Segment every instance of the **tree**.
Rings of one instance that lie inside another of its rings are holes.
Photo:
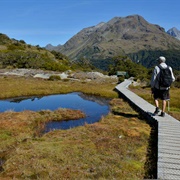
[[[112,65],[110,65],[109,70],[109,74],[112,75],[116,74],[118,70],[119,71],[126,71],[130,77],[134,77],[141,80],[144,79],[148,79],[150,78],[148,73],[148,69],[141,65],[133,62],[128,56],[117,56],[112,58]]]

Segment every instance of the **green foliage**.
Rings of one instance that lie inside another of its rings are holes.
[[[64,71],[68,69],[70,69],[70,64],[68,58],[64,55],[60,53],[53,51],[55,52],[50,52],[40,47],[39,45],[35,46],[27,45],[23,39],[19,41],[15,39],[11,39],[7,36],[3,34],[0,34],[0,45],[2,45],[0,51],[0,68],[28,68],[41,69],[57,71]]]
[[[150,68],[154,67],[157,63],[156,59],[160,56],[165,56],[166,58],[166,63],[172,67],[173,69],[180,70],[180,51],[178,50],[171,49],[167,50],[158,50],[154,51],[142,50],[136,53],[132,53],[127,55],[135,62],[138,62],[144,66],[148,68]]]
[[[56,80],[61,80],[61,77],[58,75],[51,75],[49,78],[49,80],[53,81]]]
[[[83,70],[88,70],[86,71],[93,70],[95,69],[95,66],[93,66],[90,60],[86,58],[82,57],[81,58],[80,57],[76,63],[76,68]]]
[[[125,77],[124,76],[120,76],[118,79],[119,84],[120,83],[124,81]]]
[[[11,65],[15,68],[34,68],[38,67],[42,65],[42,61],[40,55],[38,58],[38,54],[31,52],[15,51],[10,51],[3,53],[3,51],[0,55],[0,59],[3,67],[5,68],[9,65]]]
[[[25,46],[20,43],[13,43],[15,44],[11,44],[7,46],[8,50],[13,50],[11,51],[16,50],[25,50]]]
[[[109,74],[112,75],[116,74],[118,70],[119,71],[126,71],[128,73],[129,77],[134,77],[141,80],[150,79],[149,73],[147,69],[143,66],[139,64],[133,62],[126,56],[118,56],[114,57],[111,61],[112,61],[112,65],[110,65],[109,70]]]
[[[179,75],[176,76],[176,79],[174,83],[173,84],[174,87],[180,88],[180,72]]]
[[[23,40],[18,41],[23,44],[25,44],[27,43]]]
[[[2,45],[10,43],[11,41],[9,37],[7,35],[0,33],[0,45]]]
[[[56,59],[61,60],[68,60],[68,57],[59,52],[53,50],[53,51],[50,52],[55,56]]]
[[[43,69],[57,71],[63,71],[68,69],[69,68],[68,66],[51,59],[47,54],[42,54],[37,52],[31,51],[21,51],[17,50],[13,49],[15,50],[9,50],[4,52],[0,52],[0,63],[2,68],[8,68],[6,67],[11,66],[14,68],[30,68],[39,69],[37,68]],[[11,45],[11,47],[14,47],[14,45]]]
[[[69,69],[69,66],[62,64],[58,62],[54,61],[47,59],[49,60],[47,60],[43,63],[42,67],[39,67],[47,70],[58,71],[65,71]]]
[[[97,59],[99,60],[95,59],[91,59],[90,61],[93,66],[97,68],[102,70],[107,71],[109,70],[109,66],[113,64],[112,63],[111,59]]]

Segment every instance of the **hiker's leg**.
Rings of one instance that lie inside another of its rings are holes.
[[[158,100],[160,97],[159,93],[160,94],[158,89],[154,88],[153,94],[154,93],[153,95],[154,99],[154,101],[156,108],[159,108],[159,102]]]
[[[166,108],[166,104],[167,100],[171,99],[170,98],[169,92],[169,88],[168,90],[164,90],[162,93],[162,112],[165,112]]]
[[[159,95],[159,91],[156,89],[154,89],[154,101],[156,108],[153,114],[156,115],[160,112],[159,107],[159,100],[158,102]]]
[[[159,107],[159,102],[156,98],[154,101],[155,103],[155,105],[158,109]]]
[[[162,112],[165,112],[166,106],[166,100],[162,100]]]
[[[160,112],[159,105],[159,103],[157,99],[153,100],[155,101],[155,104],[156,108],[153,114],[156,115]]]

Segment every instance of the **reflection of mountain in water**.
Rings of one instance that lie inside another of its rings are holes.
[[[103,106],[106,105],[106,106],[109,105],[109,101],[112,99],[108,98],[110,99],[102,97],[93,95],[88,95],[81,93],[77,94],[82,98],[86,100],[92,101],[98,103],[98,104]]]
[[[29,100],[34,101],[35,99],[39,99],[38,100],[42,98],[44,96],[34,96],[28,97],[29,96],[25,96],[21,97],[18,97],[4,100],[10,102],[19,103],[24,100]]]

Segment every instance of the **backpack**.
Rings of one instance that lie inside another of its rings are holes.
[[[163,68],[159,66],[158,66],[160,70],[159,81],[159,87],[167,88],[170,87],[173,81],[171,72],[168,65],[167,68]]]

